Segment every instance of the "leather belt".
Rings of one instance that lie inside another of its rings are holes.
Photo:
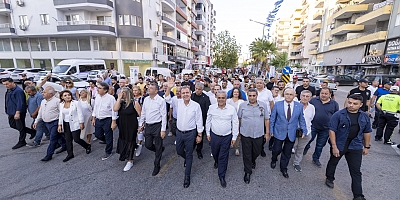
[[[197,130],[195,129],[184,131],[182,131],[178,129],[178,131],[182,133],[183,134],[184,134]]]

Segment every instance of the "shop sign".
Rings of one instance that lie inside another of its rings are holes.
[[[123,60],[123,63],[136,64],[151,64],[152,61],[150,60]]]
[[[386,1],[379,3],[374,4],[373,9],[374,10],[376,10],[383,7],[387,5],[392,5],[393,4],[393,0],[386,0]]]
[[[388,40],[388,41],[386,49],[386,54],[400,54],[400,38],[396,38],[398,39],[394,39]]]
[[[382,59],[381,57],[383,56],[379,55],[369,55],[371,56],[366,56],[362,59],[361,64],[382,64]]]
[[[335,61],[336,66],[337,64],[341,64],[342,63],[342,59],[340,58],[336,58]]]
[[[386,54],[384,60],[384,64],[400,64],[400,54]]]

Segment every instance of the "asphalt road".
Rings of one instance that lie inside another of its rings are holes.
[[[153,167],[154,153],[144,149],[140,157],[135,158],[133,168],[128,172],[121,171],[126,163],[118,160],[118,155],[114,154],[111,158],[102,162],[100,158],[104,153],[104,146],[96,141],[92,143],[92,154],[86,155],[83,149],[76,145],[74,150],[75,158],[66,163],[61,162],[67,154],[54,155],[52,160],[46,163],[39,161],[44,157],[48,144],[35,148],[26,147],[15,150],[10,149],[17,141],[18,136],[16,131],[9,128],[3,106],[1,106],[0,120],[4,123],[0,123],[0,199],[129,199],[295,199],[352,199],[351,181],[346,162],[342,159],[336,171],[335,189],[331,189],[325,186],[325,169],[329,156],[329,147],[325,146],[321,159],[322,169],[313,165],[311,156],[313,149],[305,156],[302,162],[303,172],[295,172],[292,167],[292,160],[289,164],[289,179],[284,179],[278,168],[270,169],[271,153],[267,150],[267,158],[258,157],[257,166],[253,173],[250,184],[244,184],[243,179],[243,166],[242,157],[234,156],[234,150],[231,151],[226,179],[228,185],[225,189],[220,186],[217,174],[217,170],[213,169],[213,160],[210,156],[210,149],[207,144],[203,151],[204,159],[200,160],[196,156],[193,163],[190,188],[183,189],[183,180],[184,176],[183,159],[177,156],[175,149],[173,137],[167,137],[164,142],[166,149],[163,155],[161,173],[155,177],[151,176]],[[362,171],[364,193],[367,199],[399,199],[398,180],[400,159],[395,149],[380,142],[372,141],[372,146],[369,155],[363,157]],[[341,108],[347,92],[351,87],[340,87],[335,94]],[[400,142],[400,136],[397,127],[392,141]],[[1,84],[0,89],[1,96],[5,93],[5,88]],[[114,138],[115,143],[119,135],[116,131]],[[4,98],[0,98],[0,105],[4,105]]]

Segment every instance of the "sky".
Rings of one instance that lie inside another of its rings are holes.
[[[248,59],[249,55],[248,45],[257,38],[262,38],[263,25],[250,21],[250,19],[260,22],[266,22],[266,19],[270,11],[274,10],[274,4],[277,0],[210,0],[216,11],[216,33],[226,30],[230,31],[231,36],[235,36],[239,44],[242,45],[242,57]],[[301,0],[284,0],[275,19],[282,18],[288,18],[293,13],[295,8],[301,5]]]

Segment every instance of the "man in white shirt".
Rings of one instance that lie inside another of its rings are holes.
[[[298,78],[297,76],[293,76],[293,81],[287,84],[286,83],[286,88],[291,88],[295,90],[296,92],[296,88],[301,85],[298,83]]]
[[[104,82],[99,83],[97,88],[98,92],[95,99],[94,108],[92,114],[92,124],[95,128],[95,137],[106,143],[105,151],[105,155],[100,159],[105,160],[112,156],[113,142],[113,131],[116,127],[117,113],[113,111],[113,107],[116,101],[114,97],[108,93],[110,86]]]
[[[216,94],[218,103],[210,106],[207,114],[206,125],[206,129],[207,139],[210,141],[211,149],[215,163],[214,164],[214,168],[218,168],[218,174],[220,181],[222,187],[225,188],[226,186],[225,176],[227,168],[229,153],[230,146],[233,146],[237,138],[239,131],[239,123],[237,114],[236,110],[233,106],[226,104],[227,97],[226,92],[222,91],[218,91]]]
[[[58,127],[59,109],[60,100],[53,96],[57,93],[54,88],[50,86],[47,86],[42,93],[44,98],[41,103],[37,118],[36,119],[34,125],[33,123],[33,128],[36,130],[38,122],[42,120],[50,134],[50,142],[48,147],[46,156],[41,160],[45,162],[51,160],[57,145],[61,145],[61,149],[55,153],[58,154],[66,150],[66,141],[64,137],[57,130]]]
[[[257,100],[263,102],[267,105],[269,113],[271,113],[272,108],[273,110],[274,103],[274,99],[272,94],[270,90],[266,89],[264,83],[263,79],[259,78],[256,78],[255,81],[258,94]],[[262,148],[261,155],[262,157],[266,157],[266,154],[264,150],[264,144],[267,142],[264,140]],[[269,147],[270,151],[272,149],[273,141],[273,137],[271,137],[269,143]]]
[[[191,99],[191,91],[189,87],[183,87],[181,90],[182,99],[175,99],[170,97],[169,92],[174,84],[170,77],[168,79],[168,87],[165,98],[166,102],[173,105],[173,106],[177,111],[177,119],[176,142],[176,148],[177,154],[185,159],[184,164],[185,169],[184,188],[189,187],[190,183],[190,177],[193,158],[193,154],[194,146],[195,142],[200,143],[202,139],[202,133],[204,129],[202,116],[202,112],[199,104]]]
[[[211,105],[215,104],[217,103],[216,94],[217,92],[221,90],[221,86],[219,85],[215,85],[214,88],[213,86],[211,91],[213,92],[209,95],[209,97]]]
[[[154,170],[153,171],[152,176],[156,176],[160,170],[160,164],[162,153],[164,149],[163,144],[163,140],[166,134],[167,117],[166,108],[166,103],[164,99],[158,95],[159,87],[157,83],[151,82],[149,86],[147,91],[149,95],[144,101],[142,108],[141,116],[139,122],[139,131],[142,131],[145,126],[145,144],[146,148],[154,152],[155,152]]]
[[[228,85],[228,81],[226,80],[222,80],[221,83],[221,87],[222,85],[221,90],[222,91],[223,91],[227,93],[229,90],[227,86]]]

